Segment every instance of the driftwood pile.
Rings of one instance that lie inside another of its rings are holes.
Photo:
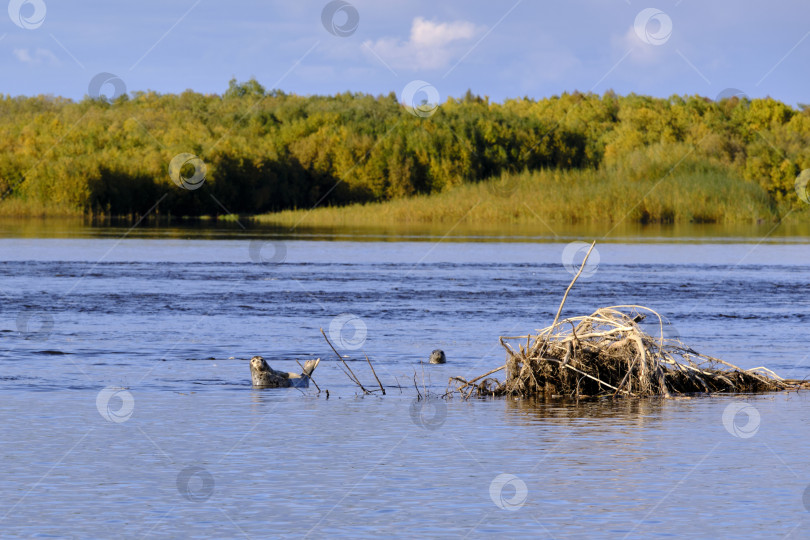
[[[527,397],[541,395],[580,397],[585,396],[671,396],[675,394],[729,392],[762,392],[786,389],[790,384],[764,367],[745,370],[722,360],[698,353],[678,340],[663,337],[663,321],[653,310],[640,306],[617,306],[603,308],[588,316],[569,318],[540,331],[537,336],[501,337],[501,343],[507,351],[506,372],[505,382],[486,376],[469,382],[456,378],[463,386],[460,390],[467,395],[511,395]],[[658,318],[662,332],[657,338],[644,332],[639,323],[650,314]],[[515,349],[508,340],[527,340]]]
[[[600,308],[592,314],[560,320],[560,314],[568,294],[585,266],[588,257],[567,289],[552,325],[533,335],[499,338],[507,353],[506,364],[470,381],[457,376],[449,381],[464,397],[479,396],[566,396],[570,397],[623,396],[673,396],[678,394],[728,392],[766,392],[800,387],[800,381],[787,381],[764,367],[743,369],[722,360],[698,353],[676,338],[665,337],[663,317],[651,309],[633,305]],[[640,323],[646,319],[656,324],[655,336],[645,332]],[[504,369],[507,375],[504,382],[491,376]]]

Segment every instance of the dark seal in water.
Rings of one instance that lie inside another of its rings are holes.
[[[254,356],[250,361],[251,377],[254,388],[276,388],[299,387],[308,387],[310,376],[319,363],[321,359],[309,360],[304,363],[304,371],[300,374],[284,372],[273,370],[261,356]]]
[[[446,357],[444,351],[437,349],[432,352],[430,356],[429,363],[434,364],[442,364],[446,363]]]

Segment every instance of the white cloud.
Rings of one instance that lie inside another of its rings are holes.
[[[22,48],[24,49],[13,48],[13,53],[17,60],[22,63],[36,65],[44,63],[48,63],[54,65],[58,65],[59,61],[55,54],[48,49],[38,48],[33,51],[33,55],[29,49]]]
[[[464,54],[469,46],[472,39],[483,33],[485,29],[467,21],[457,21],[446,23],[433,22],[417,16],[412,23],[409,40],[403,41],[393,38],[383,38],[376,41],[367,41],[363,43],[384,61],[395,68],[400,68],[417,70],[424,69],[440,69],[448,66],[451,60]]]
[[[33,60],[29,53],[27,49],[20,49],[14,48],[13,53],[18,60],[19,61],[25,63],[31,63]]]
[[[618,36],[614,35],[611,40],[614,51],[620,58],[629,52],[629,58],[635,62],[641,64],[653,64],[661,60],[667,52],[668,47],[655,45],[646,43],[640,39],[634,27],[630,27],[624,35]]]

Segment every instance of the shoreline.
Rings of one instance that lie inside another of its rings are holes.
[[[453,227],[464,225],[489,227],[578,226],[631,226],[708,224],[713,225],[810,224],[810,205],[795,207],[776,203],[760,186],[727,175],[712,173],[674,175],[657,181],[625,181],[618,174],[599,170],[545,170],[511,174],[470,184],[463,184],[435,194],[410,196],[386,201],[320,207],[313,209],[293,209],[261,214],[229,214],[185,216],[162,212],[159,205],[151,215],[129,214],[121,215],[95,214],[79,209],[11,198],[0,203],[0,220],[79,219],[95,223],[135,221],[173,223],[226,222],[296,228],[323,227],[380,227],[442,226]]]
[[[597,239],[609,243],[723,244],[731,243],[810,243],[810,222],[786,221],[782,223],[733,223],[717,224],[695,223],[643,224],[626,222],[615,226],[596,223],[566,223],[524,224],[464,223],[460,224],[418,223],[300,226],[294,228],[267,221],[261,222],[247,217],[226,219],[170,217],[163,215],[144,219],[133,229],[136,221],[130,218],[54,217],[17,218],[0,217],[0,238],[8,239],[41,238],[118,238],[122,236],[133,239],[261,240],[266,242],[301,240],[362,242],[384,241],[407,242],[555,243],[586,239]]]

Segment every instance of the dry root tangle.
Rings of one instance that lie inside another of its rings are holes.
[[[450,384],[466,398],[473,396],[567,396],[571,397],[624,396],[673,396],[679,394],[729,392],[764,392],[804,387],[803,382],[783,379],[764,367],[744,369],[719,359],[699,353],[677,339],[664,337],[664,319],[652,309],[634,305],[604,307],[589,315],[560,320],[560,314],[568,294],[587,262],[587,254],[579,272],[568,287],[552,324],[535,335],[499,338],[507,353],[506,364],[470,381],[457,377],[450,378]],[[645,318],[650,323],[657,323],[656,336],[645,332],[640,324]],[[506,370],[506,379],[501,381],[491,375]]]
[[[562,396],[648,396],[696,393],[733,392],[761,392],[786,389],[792,385],[765,368],[743,369],[722,360],[698,353],[678,340],[664,337],[662,317],[653,310],[640,306],[615,306],[598,309],[593,315],[565,319],[533,335],[499,338],[507,353],[506,365],[470,382],[455,378],[462,385],[457,388],[467,397],[471,395]],[[644,332],[639,323],[650,315],[656,317],[661,331],[658,338]],[[506,369],[506,380],[502,382],[487,375]],[[514,347],[509,341],[525,339],[525,343]]]

